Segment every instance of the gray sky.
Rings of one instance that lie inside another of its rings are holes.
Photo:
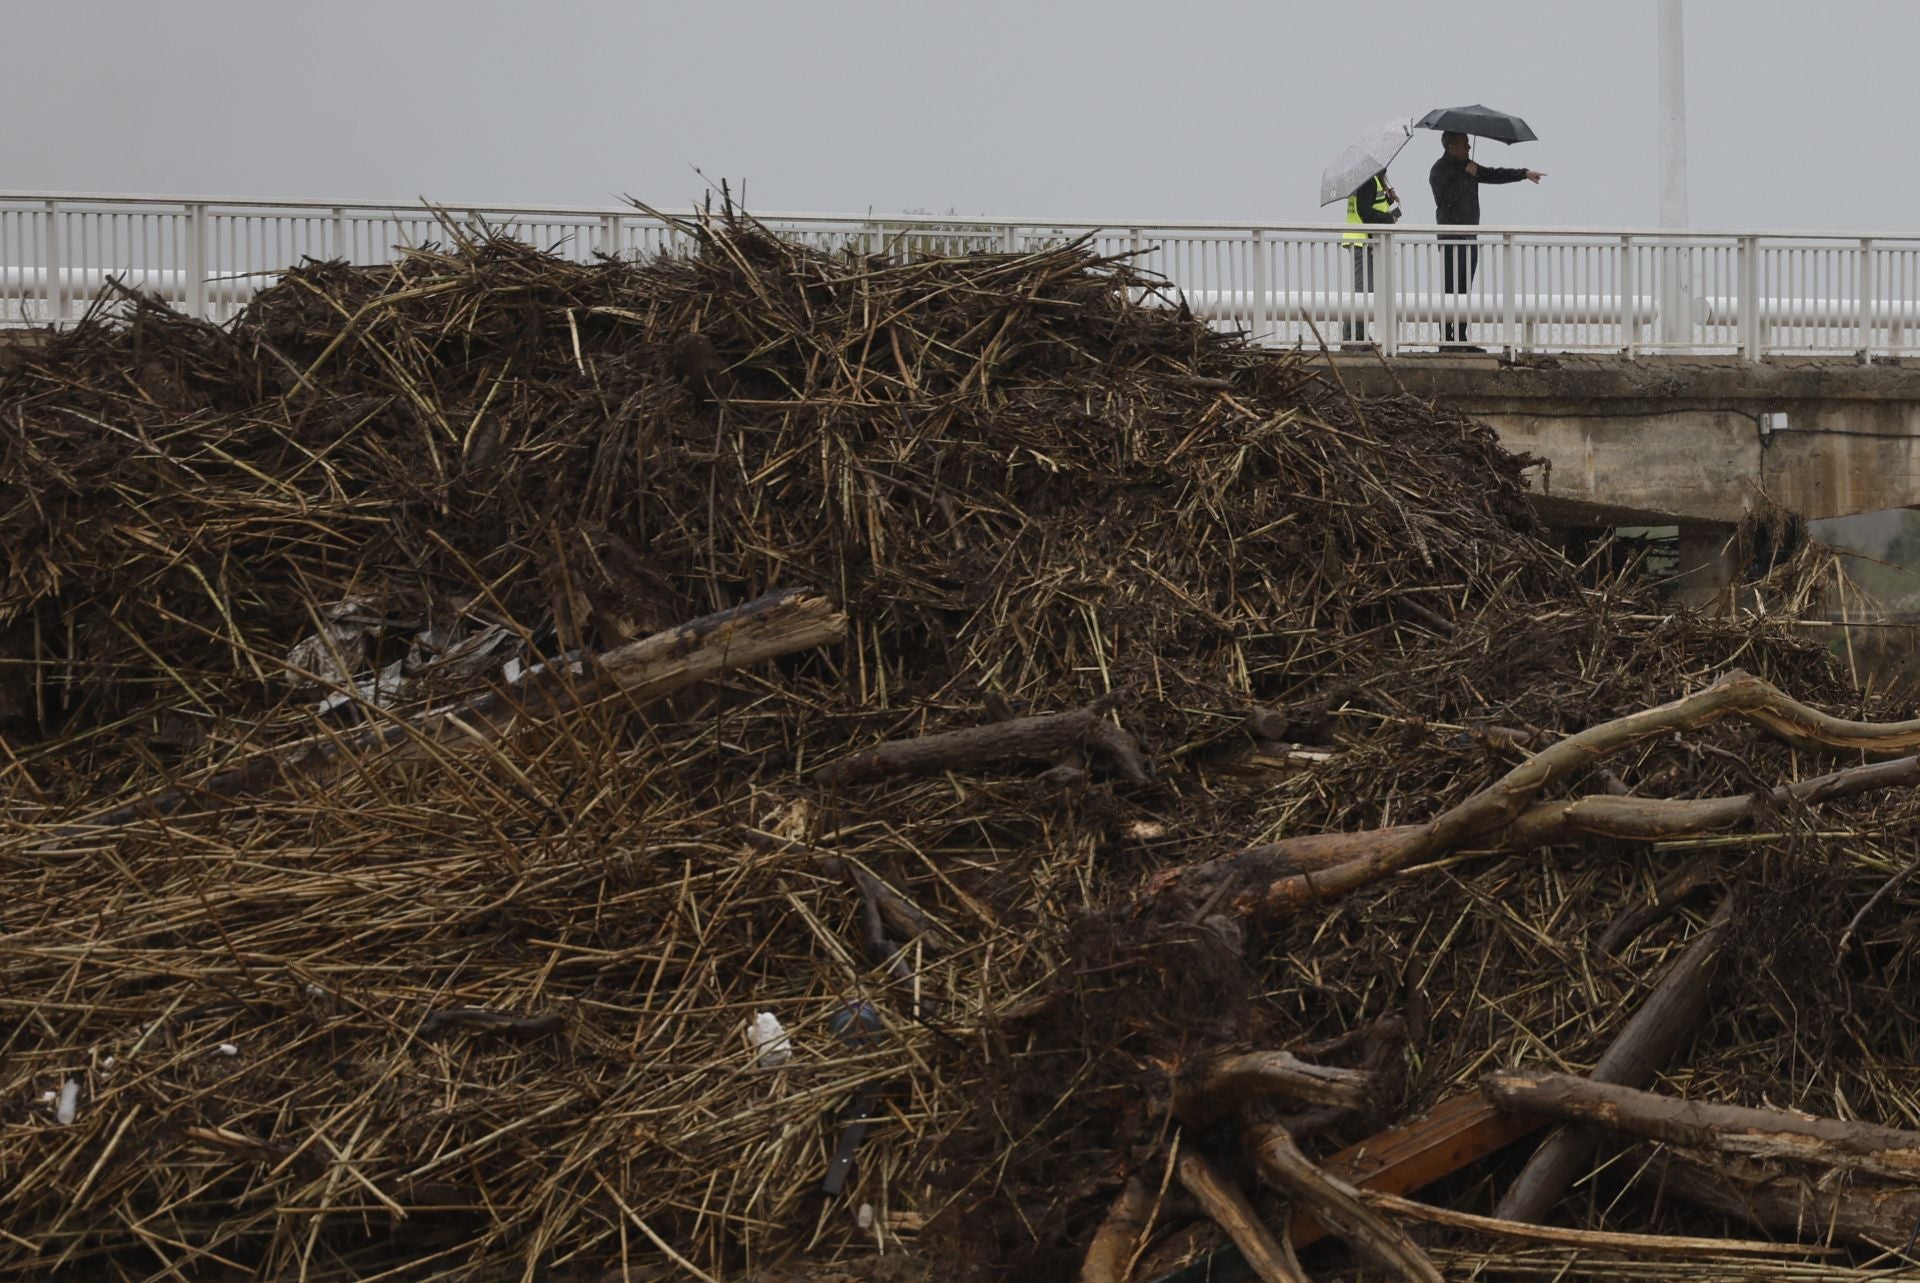
[[[639,2],[463,0],[11,0],[7,4],[9,125],[0,137],[0,186],[12,189],[613,205],[623,193],[682,207],[709,177],[744,181],[751,206],[765,211],[932,211],[1020,218],[1313,221],[1338,215],[1315,207],[1319,171],[1353,133],[1376,119],[1477,100],[1526,116],[1542,140],[1512,148],[1483,144],[1483,160],[1548,170],[1546,183],[1487,191],[1486,223],[1647,226],[1656,221],[1654,0],[1569,5],[1542,0],[1327,0],[1323,3],[914,3],[910,0]],[[1912,153],[1920,5],[1908,0],[1686,0],[1692,224],[1707,227],[1882,229],[1912,225],[1920,194]],[[1438,137],[1419,132],[1390,173],[1414,222],[1433,216],[1424,180]]]

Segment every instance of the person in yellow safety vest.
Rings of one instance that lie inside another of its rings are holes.
[[[1342,242],[1349,247],[1353,265],[1353,287],[1356,295],[1371,294],[1374,287],[1373,247],[1370,234],[1357,228],[1366,224],[1392,224],[1400,218],[1396,192],[1386,183],[1384,169],[1367,180],[1346,200],[1347,223],[1357,226],[1343,235]],[[1343,343],[1364,342],[1366,331],[1365,320],[1357,317],[1343,323]],[[1360,307],[1370,306],[1355,300]]]

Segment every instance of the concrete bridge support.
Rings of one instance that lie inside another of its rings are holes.
[[[1769,504],[1814,520],[1920,504],[1920,364],[1779,358],[1757,363],[1728,358],[1538,357],[1510,365],[1490,357],[1447,355],[1394,360],[1342,358],[1340,375],[1350,389],[1372,395],[1413,394],[1472,414],[1493,425],[1509,448],[1541,460],[1530,475],[1543,517],[1557,525],[1728,525]]]

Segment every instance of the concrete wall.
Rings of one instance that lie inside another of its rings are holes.
[[[1764,497],[1811,520],[1920,504],[1920,367],[1831,360],[1775,360],[1755,365],[1732,358],[1559,358],[1506,366],[1489,357],[1405,357],[1391,363],[1343,358],[1340,376],[1356,392],[1381,395],[1403,390],[1473,414],[1491,424],[1510,448],[1545,461],[1530,473],[1547,519],[1570,524],[1732,523]]]

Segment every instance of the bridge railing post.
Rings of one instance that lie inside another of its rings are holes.
[[[1669,235],[1658,252],[1658,338],[1662,351],[1671,354],[1690,348],[1693,342],[1693,329],[1686,284],[1692,270],[1691,246]]]
[[[1764,344],[1762,329],[1761,301],[1759,295],[1759,250],[1757,236],[1746,235],[1738,237],[1737,246],[1738,305],[1737,310],[1739,351],[1744,360],[1757,363],[1763,355]]]
[[[1517,292],[1518,260],[1512,232],[1504,232],[1501,237],[1502,321],[1502,344],[1510,358],[1517,350],[1519,341],[1517,322]]]
[[[187,208],[186,233],[186,303],[189,314],[199,319],[209,320],[207,281],[207,209],[204,203],[190,203]]]
[[[1396,280],[1396,247],[1391,226],[1382,226],[1376,230],[1381,239],[1377,250],[1374,276],[1375,332],[1381,353],[1387,357],[1396,356],[1398,346]]]
[[[1859,354],[1863,362],[1872,363],[1872,319],[1875,284],[1873,265],[1873,242],[1871,238],[1863,238],[1860,243],[1858,278],[1859,307],[1858,326],[1859,331],[1858,344]]]
[[[61,219],[58,201],[49,199],[45,204],[46,232],[46,264],[44,282],[46,303],[49,323],[55,325],[63,324],[67,315],[67,294]]]
[[[1264,342],[1270,330],[1269,302],[1264,235],[1262,229],[1256,228],[1252,230],[1249,255],[1250,283],[1251,290],[1249,316],[1252,341],[1257,344]]]
[[[1616,278],[1620,299],[1620,321],[1622,329],[1622,350],[1628,358],[1635,356],[1638,348],[1638,318],[1634,239],[1630,234],[1620,237],[1620,263]]]

